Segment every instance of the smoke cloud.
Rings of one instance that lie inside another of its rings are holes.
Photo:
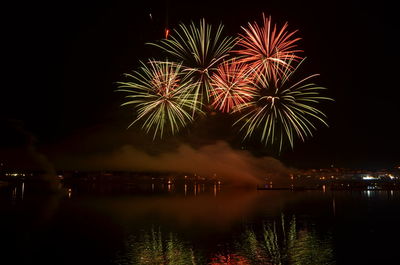
[[[18,172],[22,170],[42,172],[41,174],[37,174],[31,177],[41,181],[51,189],[55,189],[58,183],[58,179],[56,177],[56,171],[52,163],[48,160],[47,156],[38,150],[36,146],[36,140],[33,134],[25,129],[22,122],[17,120],[0,120],[1,122],[0,130],[2,134],[0,141],[0,155],[1,169],[12,172]]]
[[[110,152],[89,155],[84,157],[76,157],[72,164],[77,169],[86,170],[90,169],[105,170],[140,171],[151,172],[171,172],[194,173],[200,175],[211,176],[215,175],[225,181],[236,184],[260,184],[267,176],[271,179],[286,179],[292,170],[287,168],[278,160],[271,157],[254,157],[250,152],[243,150],[235,150],[223,141],[218,141],[214,143],[195,148],[187,144],[182,144],[172,151],[167,151],[157,154],[150,154],[131,145],[125,145]]]

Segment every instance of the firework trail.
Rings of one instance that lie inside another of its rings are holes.
[[[135,120],[130,124],[128,128],[138,122],[142,122],[142,128],[147,132],[154,130],[153,139],[159,134],[161,139],[167,128],[173,135],[193,120],[192,116],[189,113],[195,105],[196,96],[190,92],[197,84],[184,73],[180,64],[172,63],[168,61],[164,62],[149,60],[148,64],[143,63],[139,70],[125,76],[132,81],[124,82],[118,82],[120,88],[116,91],[128,92],[127,101],[120,106],[132,105],[136,108],[137,116]],[[194,109],[201,112],[201,109]]]
[[[317,120],[328,126],[325,120],[325,114],[314,106],[322,100],[333,100],[329,98],[320,96],[320,91],[326,89],[308,81],[318,75],[311,75],[302,79],[297,82],[293,82],[293,75],[304,60],[302,61],[294,68],[291,64],[294,60],[289,60],[287,69],[283,73],[282,78],[276,79],[274,74],[268,75],[268,72],[261,73],[252,83],[257,90],[257,95],[248,102],[237,106],[234,111],[245,113],[234,124],[243,123],[241,128],[245,133],[244,139],[250,137],[256,132],[261,131],[261,141],[266,145],[278,143],[280,152],[285,141],[288,141],[293,149],[294,138],[297,137],[304,141],[307,137],[312,136],[312,130],[316,129],[312,121]]]
[[[212,103],[212,107],[221,111],[229,113],[237,106],[248,102],[255,94],[255,88],[251,85],[250,80],[251,71],[246,64],[238,63],[234,60],[230,60],[222,63],[213,75],[211,79],[211,84],[213,88],[211,95],[213,99]]]
[[[244,34],[240,34],[240,39],[238,43],[239,49],[234,51],[239,55],[239,62],[248,64],[251,69],[257,74],[265,72],[270,76],[274,78],[279,78],[282,74],[286,73],[290,65],[287,61],[298,61],[303,58],[297,55],[301,50],[296,49],[299,38],[295,38],[294,36],[297,31],[289,32],[287,31],[288,23],[285,23],[284,26],[278,29],[276,24],[272,26],[271,16],[267,18],[263,13],[263,26],[260,27],[256,22],[248,24],[247,28],[243,26]]]
[[[221,24],[214,31],[211,25],[207,24],[203,18],[199,24],[191,23],[190,25],[180,24],[178,29],[173,30],[168,39],[164,39],[157,43],[148,43],[165,51],[175,60],[182,63],[183,70],[188,72],[189,76],[193,78],[196,84],[193,88],[193,92],[196,97],[194,101],[194,108],[198,108],[197,104],[208,101],[210,95],[210,91],[212,91],[211,78],[212,73],[215,72],[218,66],[228,54],[235,44],[237,40],[232,37],[222,37],[223,25]]]

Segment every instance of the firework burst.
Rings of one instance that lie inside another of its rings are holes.
[[[181,65],[174,63],[149,60],[148,64],[143,63],[139,70],[131,74],[126,74],[127,79],[128,77],[132,81],[124,82],[118,82],[120,91],[129,93],[126,97],[127,101],[120,106],[130,105],[134,105],[137,112],[137,118],[130,124],[128,128],[138,122],[142,122],[142,127],[147,133],[154,130],[153,139],[158,135],[162,137],[166,130],[174,134],[193,120],[192,116],[189,114],[195,104],[196,97],[191,92],[196,83],[188,77],[186,73],[183,73]],[[196,108],[195,111],[201,111]]]
[[[281,152],[284,142],[288,141],[293,149],[294,139],[297,137],[304,141],[307,137],[312,136],[312,130],[316,129],[313,121],[317,120],[328,126],[325,120],[325,114],[314,106],[322,100],[333,100],[329,98],[320,96],[320,91],[326,89],[308,81],[318,75],[311,75],[297,82],[293,82],[293,75],[300,65],[302,61],[295,68],[291,66],[292,60],[289,60],[288,67],[280,79],[275,79],[274,75],[268,75],[268,72],[262,73],[252,82],[257,91],[257,96],[253,97],[250,101],[237,106],[235,112],[240,111],[245,114],[238,119],[235,124],[243,122],[241,128],[245,133],[244,139],[250,137],[257,131],[261,131],[261,141],[266,145],[278,143]]]
[[[153,132],[153,138],[162,137],[167,131],[174,134],[193,121],[197,113],[202,113],[202,107],[211,107],[222,112],[238,114],[238,118],[235,124],[240,124],[245,140],[259,134],[263,145],[279,146],[279,152],[287,142],[293,148],[296,137],[303,141],[312,135],[316,127],[314,123],[318,121],[327,126],[324,113],[316,107],[321,101],[332,100],[319,94],[325,89],[309,81],[318,75],[310,75],[297,82],[294,75],[304,60],[299,54],[303,51],[297,48],[297,44],[300,39],[295,36],[297,31],[288,31],[288,22],[279,27],[263,14],[263,24],[251,23],[242,28],[244,32],[237,38],[223,36],[223,26],[213,27],[203,19],[198,23],[181,24],[171,32],[166,28],[165,39],[149,44],[159,48],[167,53],[171,61],[162,62],[153,60],[142,64],[138,71],[126,75],[130,80],[126,82],[119,82],[119,91],[127,92],[125,105],[133,105],[136,111],[136,117],[129,127],[139,122],[146,133]],[[232,50],[237,43],[237,50]],[[232,53],[237,56],[232,58]]]
[[[212,107],[223,112],[229,112],[237,106],[247,102],[254,96],[255,92],[254,86],[250,85],[249,78],[251,72],[246,64],[238,63],[234,60],[230,60],[223,63],[218,67],[217,71],[213,74],[211,83],[213,87],[211,94],[212,100]]]
[[[222,37],[223,25],[219,25],[216,30],[213,30],[211,25],[207,24],[203,18],[198,25],[192,22],[189,26],[184,24],[180,24],[178,29],[174,29],[168,39],[164,39],[157,43],[148,43],[160,48],[165,51],[176,60],[182,63],[182,67],[194,80],[197,84],[193,88],[193,92],[196,96],[195,105],[204,101],[208,101],[212,89],[211,82],[211,76],[223,59],[228,56],[228,52],[232,49],[236,42],[236,38],[230,37]]]
[[[256,74],[261,74],[265,71],[271,77],[276,79],[282,76],[291,67],[288,62],[298,61],[303,58],[297,55],[301,50],[296,49],[299,38],[295,38],[294,36],[297,31],[289,32],[287,31],[288,23],[285,23],[284,26],[278,29],[276,24],[272,26],[271,16],[267,18],[263,13],[263,26],[260,27],[256,22],[252,23],[248,23],[248,27],[242,27],[244,34],[240,34],[240,39],[238,43],[239,49],[234,51],[240,56],[239,62],[247,63]]]

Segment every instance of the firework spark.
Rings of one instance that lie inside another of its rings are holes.
[[[260,27],[255,21],[253,24],[249,23],[247,28],[242,27],[244,34],[240,34],[240,39],[237,45],[242,48],[235,51],[240,57],[239,62],[248,63],[255,73],[259,74],[266,71],[268,75],[274,78],[279,78],[284,73],[285,73],[290,65],[287,61],[297,61],[303,58],[297,55],[301,50],[296,49],[299,38],[295,38],[294,36],[297,31],[289,32],[287,31],[288,23],[285,23],[284,26],[278,29],[276,23],[272,28],[272,22],[271,17],[266,17],[263,13],[263,26]]]
[[[212,29],[212,25],[207,24],[203,18],[198,25],[192,22],[189,26],[182,24],[169,35],[169,39],[164,39],[157,43],[148,43],[160,48],[165,51],[175,59],[182,63],[182,67],[193,78],[197,85],[193,87],[196,96],[195,105],[209,99],[210,91],[212,90],[211,81],[211,75],[216,69],[236,43],[236,38],[230,37],[222,37],[223,25],[221,24],[217,27],[216,31]]]
[[[257,96],[253,97],[249,102],[239,105],[234,112],[240,111],[246,113],[234,123],[244,122],[240,130],[245,131],[245,138],[251,137],[255,131],[261,130],[261,140],[265,145],[279,143],[279,151],[281,151],[284,143],[287,139],[293,149],[294,139],[297,135],[303,142],[307,137],[312,136],[312,130],[316,129],[312,121],[317,120],[328,126],[325,120],[325,114],[314,106],[322,100],[333,100],[329,98],[320,96],[320,91],[326,89],[313,83],[308,83],[308,81],[318,75],[311,75],[293,84],[292,79],[293,75],[304,60],[302,61],[294,68],[290,65],[292,61],[288,61],[289,66],[280,79],[276,79],[264,73],[258,76],[252,83],[257,90]]]
[[[190,92],[196,83],[187,76],[187,74],[182,72],[181,65],[174,63],[149,60],[148,64],[143,63],[139,70],[131,74],[125,75],[133,81],[123,82],[118,82],[120,88],[116,91],[128,92],[129,94],[125,97],[129,100],[120,106],[130,105],[134,105],[137,111],[137,118],[130,124],[128,128],[137,122],[142,121],[142,128],[147,132],[154,130],[153,138],[156,138],[158,133],[161,138],[167,128],[173,135],[193,120],[192,116],[189,113],[194,106],[195,96]],[[195,110],[200,112],[200,109]]]
[[[234,108],[249,101],[255,93],[254,87],[250,84],[249,79],[251,72],[247,65],[248,64],[237,63],[234,59],[223,63],[218,67],[217,71],[213,74],[211,83],[213,87],[211,94],[213,99],[212,106],[217,109],[223,112],[230,112]]]

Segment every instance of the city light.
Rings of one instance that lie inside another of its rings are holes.
[[[23,177],[27,175],[24,173],[5,173],[5,176],[18,177],[22,176]]]
[[[373,180],[378,179],[376,177],[372,176],[363,176],[362,179],[365,180]]]

